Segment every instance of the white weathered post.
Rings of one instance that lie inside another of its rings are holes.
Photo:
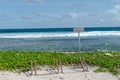
[[[78,61],[78,67],[80,67],[80,63],[83,69],[83,71],[88,71],[88,68],[86,62],[81,58],[80,57],[81,48],[80,43],[80,32],[84,32],[84,28],[74,28],[74,32],[78,32],[78,51],[79,51],[78,55],[78,59],[79,63]]]
[[[79,51],[78,57],[80,57],[80,53],[81,49],[80,44],[80,32],[84,32],[84,28],[74,28],[74,32],[77,32],[78,34],[78,53]]]

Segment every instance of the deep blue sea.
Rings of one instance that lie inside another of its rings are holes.
[[[17,50],[42,51],[52,51],[73,52],[77,52],[78,50],[78,33],[74,32],[74,28],[35,28],[31,29],[0,29],[0,50]],[[85,27],[83,32],[80,33],[80,43],[81,51],[98,51],[109,50],[120,51],[120,27]]]

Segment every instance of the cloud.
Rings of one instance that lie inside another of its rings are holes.
[[[0,15],[0,19],[6,18],[8,16],[4,15]]]
[[[86,26],[111,26],[118,25],[118,20],[116,16],[115,17],[116,10],[115,12],[113,8],[112,10],[108,12],[96,13],[92,13],[88,12],[90,13],[80,12],[74,12],[59,14],[53,14],[37,13],[33,13],[34,15],[32,16],[36,16],[37,20],[36,18],[37,22],[42,23],[47,23],[45,22],[56,25],[59,24],[68,25],[68,24],[72,26],[77,26],[81,25]],[[119,9],[119,6],[114,7],[118,9]],[[118,16],[120,14],[119,12]],[[116,21],[117,19],[117,23]],[[120,17],[119,18],[120,20]]]
[[[78,14],[76,13],[69,13],[71,14],[67,14],[72,18],[74,18],[74,19],[78,17]]]
[[[114,14],[119,14],[120,12],[120,5],[115,5],[113,9],[107,11]]]
[[[70,3],[67,5],[68,8],[76,10],[82,10],[83,11],[87,6],[88,8],[88,6],[87,2],[86,4],[81,2],[74,2],[74,1]]]
[[[120,22],[120,5],[115,5],[113,9],[106,11],[109,13],[114,16],[115,19],[119,22]]]
[[[29,20],[33,18],[30,16],[21,16],[21,19],[25,20]]]
[[[32,3],[36,2],[37,3],[41,3],[45,1],[46,0],[24,0],[24,2]]]
[[[70,12],[70,13],[56,14],[51,14],[37,13],[33,13],[33,15],[39,18],[44,19],[52,19],[60,21],[70,20],[68,21],[72,20],[76,20],[81,19],[85,17],[93,15],[93,14],[82,13]]]
[[[8,16],[6,15],[0,15],[0,19],[1,21],[6,20],[8,20]]]
[[[120,0],[112,0],[110,1],[120,2]]]
[[[60,23],[58,24],[63,23],[69,22],[67,23],[71,22],[75,22],[80,16],[79,13],[71,12],[73,13],[69,13],[57,14],[52,14],[38,13],[33,13],[35,17],[36,15],[36,19],[37,17],[39,21],[36,22],[43,21],[47,21],[45,22],[49,21],[51,24],[51,22]]]
[[[39,17],[39,18],[43,18],[56,19],[60,19],[61,17],[61,15],[59,14],[50,14],[38,13],[33,13],[33,15]]]
[[[88,13],[77,13],[74,12],[70,13],[66,13],[60,16],[64,17],[62,18],[67,18],[76,19],[88,16]]]
[[[101,18],[98,20],[102,23],[104,23],[105,22],[103,18]]]

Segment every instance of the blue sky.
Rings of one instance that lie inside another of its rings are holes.
[[[0,28],[35,28],[54,27],[77,27],[81,26],[85,27],[102,26],[120,26],[120,0],[0,0]]]

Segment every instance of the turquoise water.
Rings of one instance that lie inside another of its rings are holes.
[[[78,34],[73,31],[75,29],[71,28],[38,28],[34,29],[0,29],[0,50],[25,50],[48,51],[72,51],[70,52],[76,51],[77,53],[78,49]],[[89,27],[84,29],[86,30],[80,34],[81,41],[80,45],[81,47],[81,51],[92,51],[107,50],[111,50],[120,51],[120,27]]]
[[[73,32],[74,30],[74,28],[34,28],[30,29],[0,29],[0,33],[17,33],[30,32]],[[84,28],[85,32],[90,31],[120,31],[120,27],[86,27]]]

